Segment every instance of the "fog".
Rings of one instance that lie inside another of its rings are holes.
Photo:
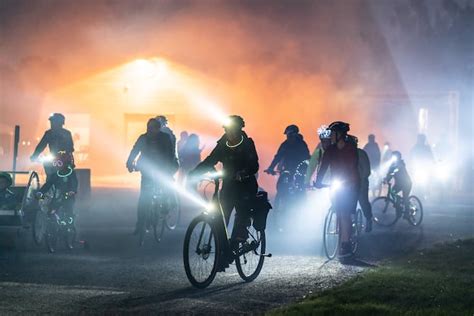
[[[368,133],[375,133],[380,146],[386,141],[406,153],[414,145],[419,128],[418,113],[420,107],[432,107],[431,125],[427,127],[428,140],[434,144],[447,129],[450,139],[457,145],[472,131],[473,45],[474,2],[469,1],[258,1],[14,1],[0,0],[0,130],[5,148],[1,168],[9,168],[11,159],[9,138],[15,124],[22,126],[22,139],[33,143],[29,148],[21,148],[25,169],[28,156],[47,125],[47,116],[50,112],[83,113],[90,115],[89,156],[82,167],[92,168],[92,174],[106,177],[123,172],[129,144],[124,140],[123,118],[125,113],[174,115],[173,127],[177,135],[182,129],[202,134],[207,153],[222,132],[219,124],[209,121],[209,112],[196,110],[185,96],[184,90],[176,86],[138,103],[132,89],[124,96],[124,84],[113,81],[109,75],[137,59],[160,58],[170,65],[171,69],[226,113],[242,115],[246,121],[246,131],[256,142],[262,168],[266,167],[282,141],[285,125],[297,123],[312,150],[317,145],[316,128],[335,120],[345,120],[351,123],[351,132],[365,145]],[[453,91],[457,106],[457,119],[449,119],[452,111],[448,109]],[[269,191],[274,185],[274,179],[262,174],[260,180]],[[470,139],[462,150],[473,153]]]

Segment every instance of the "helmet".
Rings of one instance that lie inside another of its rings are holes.
[[[299,133],[299,129],[297,125],[292,124],[292,125],[287,126],[284,132],[285,135],[293,134],[297,134]]]
[[[332,123],[331,123],[328,128],[332,131],[336,132],[340,132],[344,134],[346,134],[350,129],[349,124],[341,121],[336,121]]]
[[[243,118],[241,116],[237,115],[230,115],[226,120],[224,124],[224,127],[236,127],[241,128],[245,127],[245,122]]]
[[[392,153],[392,157],[393,156],[397,158],[397,160],[400,160],[402,157],[402,155],[400,151],[393,151]]]
[[[330,140],[331,136],[331,132],[326,125],[321,125],[318,129],[318,133],[320,140]]]
[[[57,122],[63,125],[65,124],[65,116],[63,114],[59,113],[53,113],[49,116],[49,120],[52,122]]]
[[[7,180],[8,186],[10,186],[14,183],[13,182],[12,178],[10,174],[6,172],[0,172],[0,178],[3,178]]]
[[[56,155],[52,163],[54,167],[60,168],[64,166],[67,166],[74,167],[74,162],[72,154],[65,151],[59,151]]]
[[[165,116],[161,115],[159,117],[158,115],[155,119],[160,122],[161,126],[166,126],[168,122],[168,120]]]

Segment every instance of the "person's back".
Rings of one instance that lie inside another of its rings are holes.
[[[371,167],[375,170],[377,170],[379,166],[381,158],[381,153],[378,145],[375,141],[375,135],[371,134],[368,139],[368,143],[364,146],[363,150],[367,153],[370,163]]]
[[[307,145],[299,131],[298,127],[295,125],[291,125],[286,128],[284,134],[288,137],[280,146],[269,167],[264,171],[270,174],[274,172],[274,169],[278,164],[279,170],[284,170],[288,171],[293,174],[298,166],[301,162],[310,158],[309,150]]]

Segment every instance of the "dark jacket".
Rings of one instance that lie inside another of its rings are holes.
[[[36,147],[32,157],[38,157],[44,150],[48,145],[50,152],[54,154],[60,151],[65,151],[68,153],[74,153],[74,147],[71,132],[63,128],[55,130],[51,129],[47,130],[37,146]]]
[[[222,136],[213,150],[208,157],[203,160],[194,170],[193,172],[204,172],[210,170],[220,161],[223,165],[223,170],[224,174],[223,179],[223,189],[230,186],[237,186],[237,187],[250,185],[253,187],[257,182],[255,176],[259,168],[258,157],[253,140],[243,133],[243,143],[234,148],[229,148],[227,145],[227,139],[226,135]],[[244,179],[241,183],[234,179],[239,172]]]
[[[396,180],[394,186],[400,187],[404,187],[411,186],[412,182],[407,170],[405,163],[403,160],[400,161],[392,164],[389,169],[387,176],[387,181],[390,181],[392,177]]]
[[[367,153],[370,163],[371,166],[374,170],[378,168],[380,164],[381,158],[381,153],[378,144],[374,142],[369,142],[364,146],[363,150]]]
[[[269,168],[270,169],[274,169],[278,164],[282,170],[287,170],[294,174],[297,167],[301,162],[310,158],[310,153],[308,147],[301,134],[299,133],[294,141],[285,140],[280,146]]]
[[[356,146],[353,142],[346,142],[345,146],[341,149],[337,148],[336,144],[331,145],[324,153],[322,159],[319,170],[318,170],[316,182],[321,183],[328,168],[330,167],[331,177],[332,179],[336,179],[343,182],[345,186],[358,186],[360,181],[358,157],[358,150]]]
[[[127,166],[130,166],[139,154],[141,154],[137,162],[137,169],[143,172],[151,167],[155,167],[162,171],[173,173],[177,170],[177,157],[170,136],[163,132],[159,132],[154,138],[146,133],[140,136],[133,147],[127,161]]]

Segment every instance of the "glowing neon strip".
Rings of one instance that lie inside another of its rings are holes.
[[[57,171],[57,175],[60,177],[65,178],[63,177],[67,177],[71,175],[73,171],[73,170],[70,166],[68,167],[69,171],[67,174],[63,175],[61,175],[59,170]]]
[[[241,140],[238,144],[234,145],[229,145],[228,141],[226,141],[226,146],[230,148],[234,148],[239,146],[243,143],[244,139],[243,135],[242,137],[241,135]]]

